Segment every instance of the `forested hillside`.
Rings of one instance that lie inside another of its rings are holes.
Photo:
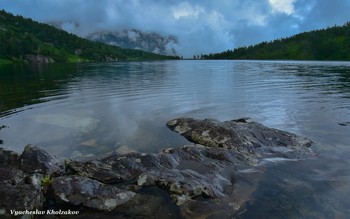
[[[242,47],[220,53],[206,55],[202,55],[201,58],[206,59],[248,59],[281,60],[350,60],[350,22],[349,22],[342,26],[336,26],[325,29],[302,33],[288,38],[280,39],[269,42],[265,42],[255,45],[247,47]]]
[[[39,23],[30,19],[23,18],[22,16],[15,16],[1,9],[0,14],[0,63],[15,62],[70,62],[93,61],[141,60],[177,59],[179,57],[171,56],[165,56],[142,51],[141,50],[125,49],[115,46],[107,45],[103,43],[95,42],[82,38],[46,24]]]

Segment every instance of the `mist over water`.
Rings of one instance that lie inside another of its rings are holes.
[[[346,205],[346,199],[350,194],[350,136],[350,127],[338,124],[350,122],[350,62],[297,62],[253,61],[197,61],[134,62],[38,65],[9,65],[0,67],[0,124],[8,127],[0,130],[0,139],[4,140],[3,148],[21,152],[26,144],[34,144],[46,150],[61,159],[71,158],[84,160],[102,157],[118,152],[121,148],[143,152],[156,152],[165,147],[174,147],[189,143],[177,134],[172,132],[165,127],[166,121],[178,117],[210,118],[223,121],[243,117],[248,117],[267,126],[295,133],[311,139],[316,143],[311,147],[319,154],[310,160],[281,162],[277,164],[273,160],[270,169],[261,169],[265,174],[256,186],[255,199],[247,204],[247,212],[239,217],[247,218],[262,215],[297,217],[313,216],[321,218],[344,217],[350,215]],[[317,210],[318,214],[310,214]]]

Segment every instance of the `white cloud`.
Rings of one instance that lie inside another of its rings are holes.
[[[294,7],[295,0],[268,0],[272,8],[273,12],[280,13],[284,13],[288,15],[289,15],[293,14],[295,10]]]
[[[183,2],[178,5],[172,8],[172,13],[173,17],[177,20],[183,18],[189,17],[192,18],[198,18],[198,16],[202,13],[204,13],[204,8],[197,5],[192,5],[188,2]]]
[[[258,14],[256,15],[249,20],[248,24],[252,25],[263,26],[267,24],[267,20],[268,16],[266,15]]]

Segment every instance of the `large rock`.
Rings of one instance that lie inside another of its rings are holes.
[[[0,167],[9,166],[16,168],[20,167],[19,166],[20,161],[19,156],[16,152],[11,151],[7,150],[5,150],[2,148],[0,148]]]
[[[105,210],[109,211],[122,204],[130,200],[135,194],[134,192],[122,190],[112,185],[107,185],[103,184],[99,181],[88,178],[79,176],[59,176],[61,177],[54,178],[52,184],[52,188],[56,197],[59,202],[64,202],[68,204],[79,206],[81,205],[87,207],[99,210]]]
[[[32,174],[26,172],[20,169],[20,157],[17,153],[0,148],[0,211],[0,215],[4,217],[12,217],[9,210],[31,210],[40,209],[42,206],[42,190],[40,181],[41,181],[42,176],[36,173]]]
[[[63,167],[56,158],[53,157],[45,151],[32,145],[27,145],[24,150],[20,157],[20,168],[27,173],[39,173],[44,174],[50,176],[55,173],[58,175],[61,171],[62,171]]]
[[[247,186],[252,180],[241,175],[251,171],[263,160],[279,157],[297,158],[308,153],[312,141],[294,134],[266,127],[258,123],[245,119],[241,119],[223,122],[212,120],[198,120],[187,118],[179,118],[168,122],[167,126],[196,144],[187,145],[176,148],[166,148],[157,153],[142,153],[134,152],[114,155],[103,159],[85,162],[71,161],[65,161],[65,167],[53,157],[41,149],[28,145],[21,155],[0,148],[0,213],[9,216],[9,210],[29,210],[42,209],[43,197],[49,201],[65,208],[82,208],[86,210],[98,212],[111,216],[120,209],[125,209],[142,200],[147,196],[141,192],[153,187],[169,195],[164,200],[171,199],[181,210],[183,216],[190,218],[195,216],[201,217],[202,212],[194,215],[192,209],[204,207],[196,204],[198,200],[233,200],[229,211],[234,215],[253,192],[252,186]],[[220,215],[222,211],[214,212],[209,206],[215,201],[205,201],[209,207],[203,212],[208,215]],[[47,193],[43,191],[42,179],[46,179]],[[243,190],[247,190],[243,196],[238,194]],[[142,208],[138,208],[138,216]],[[146,215],[152,215],[151,211]],[[259,180],[254,179],[255,183]]]
[[[222,148],[211,148],[203,146],[188,145],[172,149],[172,148],[165,149],[156,154],[132,153],[121,155],[114,155],[98,161],[88,162],[81,162],[71,161],[66,163],[66,169],[68,174],[73,174],[94,179],[108,184],[120,184],[126,189],[135,191],[143,187],[156,186],[166,190],[177,204],[181,204],[193,198],[202,197],[220,198],[225,196],[225,187],[233,184],[234,164],[242,164],[236,154]]]
[[[42,188],[42,179],[49,179],[54,174],[59,175],[63,171],[62,166],[56,159],[43,150],[32,145],[27,145],[21,155],[18,155],[17,153],[0,148],[0,212],[6,217],[11,217],[10,210],[17,210],[21,211],[28,210],[28,211],[42,208],[44,192]]]
[[[98,181],[107,184],[119,185],[123,189],[137,192],[140,188],[156,186],[167,191],[175,203],[182,204],[187,201],[199,197],[221,198],[225,196],[225,187],[232,185],[233,181],[234,165],[241,163],[235,154],[222,148],[211,148],[203,146],[196,146],[190,145],[176,148],[169,148],[155,154],[148,154],[135,152],[121,155],[114,155],[104,159],[86,162],[82,162],[72,161],[66,162],[66,173],[81,177],[83,177],[78,179],[88,179]],[[81,180],[79,187],[89,187],[91,181]],[[54,189],[55,196],[61,197],[60,192],[56,189]],[[57,187],[56,179],[53,182],[53,188]],[[63,189],[64,185],[70,185],[65,181],[61,184]],[[71,194],[73,190],[68,190],[66,194]],[[89,207],[100,209],[99,207],[90,205]],[[66,203],[75,203],[70,201]],[[89,206],[85,203],[84,206]]]
[[[27,210],[34,210],[42,208],[42,197],[41,180],[41,176],[37,174],[30,175],[23,172],[15,168],[1,166],[0,169],[0,196],[1,194],[0,203],[0,212],[6,216],[9,216],[11,210],[16,210],[20,211]]]
[[[311,140],[299,136],[295,134],[280,130],[267,127],[261,124],[245,118],[222,122],[208,119],[200,120],[189,118],[180,118],[167,121],[167,127],[183,136],[188,140],[196,144],[200,144],[210,147],[218,147],[225,148],[236,151],[238,155],[244,157],[250,164],[259,161],[257,160],[265,155],[275,154],[276,155],[281,154],[298,156],[303,153],[310,151],[306,149],[312,144]]]

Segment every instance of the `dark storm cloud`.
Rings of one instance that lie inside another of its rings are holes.
[[[290,36],[300,32],[335,25],[340,25],[350,20],[350,0],[344,0],[246,0],[219,0],[215,1],[209,0],[190,0],[186,1],[170,0],[72,0],[33,0],[29,1],[19,0],[0,0],[0,7],[15,14],[19,14],[42,22],[59,23],[68,31],[84,36],[92,32],[101,30],[114,31],[125,29],[137,29],[145,31],[177,36],[179,43],[177,50],[181,55],[188,56],[203,53],[218,52],[244,45],[248,45],[277,38]]]

